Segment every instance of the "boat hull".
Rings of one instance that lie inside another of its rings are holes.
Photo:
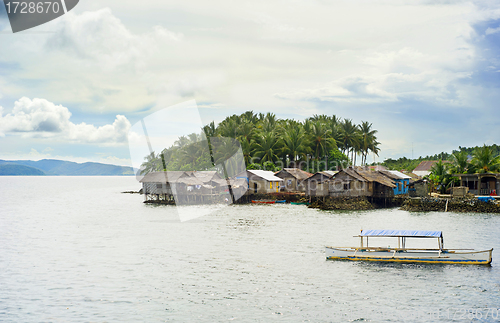
[[[277,202],[273,200],[273,201],[256,200],[255,200],[253,200],[250,202],[257,204],[274,204]]]
[[[341,248],[331,247],[326,247],[326,258],[334,260],[367,261],[392,262],[413,263],[433,263],[456,264],[472,264],[487,265],[491,263],[492,259],[492,250],[463,252],[450,250],[445,250],[441,252],[438,250],[406,250],[384,249]]]

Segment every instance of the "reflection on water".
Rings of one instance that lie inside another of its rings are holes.
[[[500,246],[500,217],[488,214],[410,213],[393,209],[358,212],[325,212],[292,205],[233,205],[201,218],[181,223],[174,207],[142,204],[143,196],[118,193],[127,190],[136,190],[138,185],[133,178],[113,177],[2,177],[0,181],[1,204],[0,217],[0,320],[13,322],[36,321],[125,321],[218,322],[227,320],[245,322],[343,322],[347,321],[398,322],[450,322],[449,314],[463,309],[474,310],[500,308],[500,284],[497,250]],[[360,242],[354,236],[362,229],[391,229],[443,230],[447,247],[484,249],[494,247],[492,266],[419,264],[331,261],[325,260],[324,245],[355,246]],[[491,313],[484,321],[492,323]]]

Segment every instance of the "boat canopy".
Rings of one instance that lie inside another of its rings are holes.
[[[412,230],[362,230],[360,236],[363,237],[407,237],[430,238],[442,238],[442,231],[434,231]]]

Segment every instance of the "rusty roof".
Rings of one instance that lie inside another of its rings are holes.
[[[157,183],[176,182],[179,178],[184,177],[188,177],[190,176],[183,171],[164,171],[162,172],[154,172],[146,174],[140,181],[142,183]]]
[[[282,178],[284,178],[280,176],[286,175],[286,173],[290,174],[290,175],[298,180],[304,180],[314,175],[310,173],[302,170],[298,168],[283,168],[282,170],[276,173],[275,172],[275,176]]]
[[[368,171],[360,169],[356,169],[356,172],[362,176],[368,181],[373,182],[377,182],[383,185],[394,188],[396,186],[392,180],[392,179],[383,174],[382,172],[378,171]]]
[[[439,161],[435,161],[423,161],[412,171],[430,171],[433,165],[437,163]],[[450,162],[446,160],[442,160],[443,163],[448,163]]]
[[[304,181],[310,181],[315,180],[320,183],[327,180],[331,179],[337,172],[327,171],[320,171],[322,172],[318,172],[311,176],[305,179]]]
[[[349,167],[342,170],[343,171],[352,177],[360,181],[377,182],[383,185],[394,188],[396,186],[392,180],[379,171],[374,171],[368,170],[362,167]]]

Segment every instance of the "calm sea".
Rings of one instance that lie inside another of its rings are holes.
[[[174,207],[144,205],[142,196],[119,193],[128,190],[138,190],[140,186],[133,177],[0,177],[0,322],[337,322],[360,321],[383,322],[495,322],[500,320],[500,214],[411,213],[394,209],[357,212],[327,212],[289,205],[256,205],[230,206],[203,217],[187,222],[180,222]],[[324,245],[356,246],[358,230],[370,228],[443,230],[446,248],[494,248],[492,266],[357,263],[325,260]]]

